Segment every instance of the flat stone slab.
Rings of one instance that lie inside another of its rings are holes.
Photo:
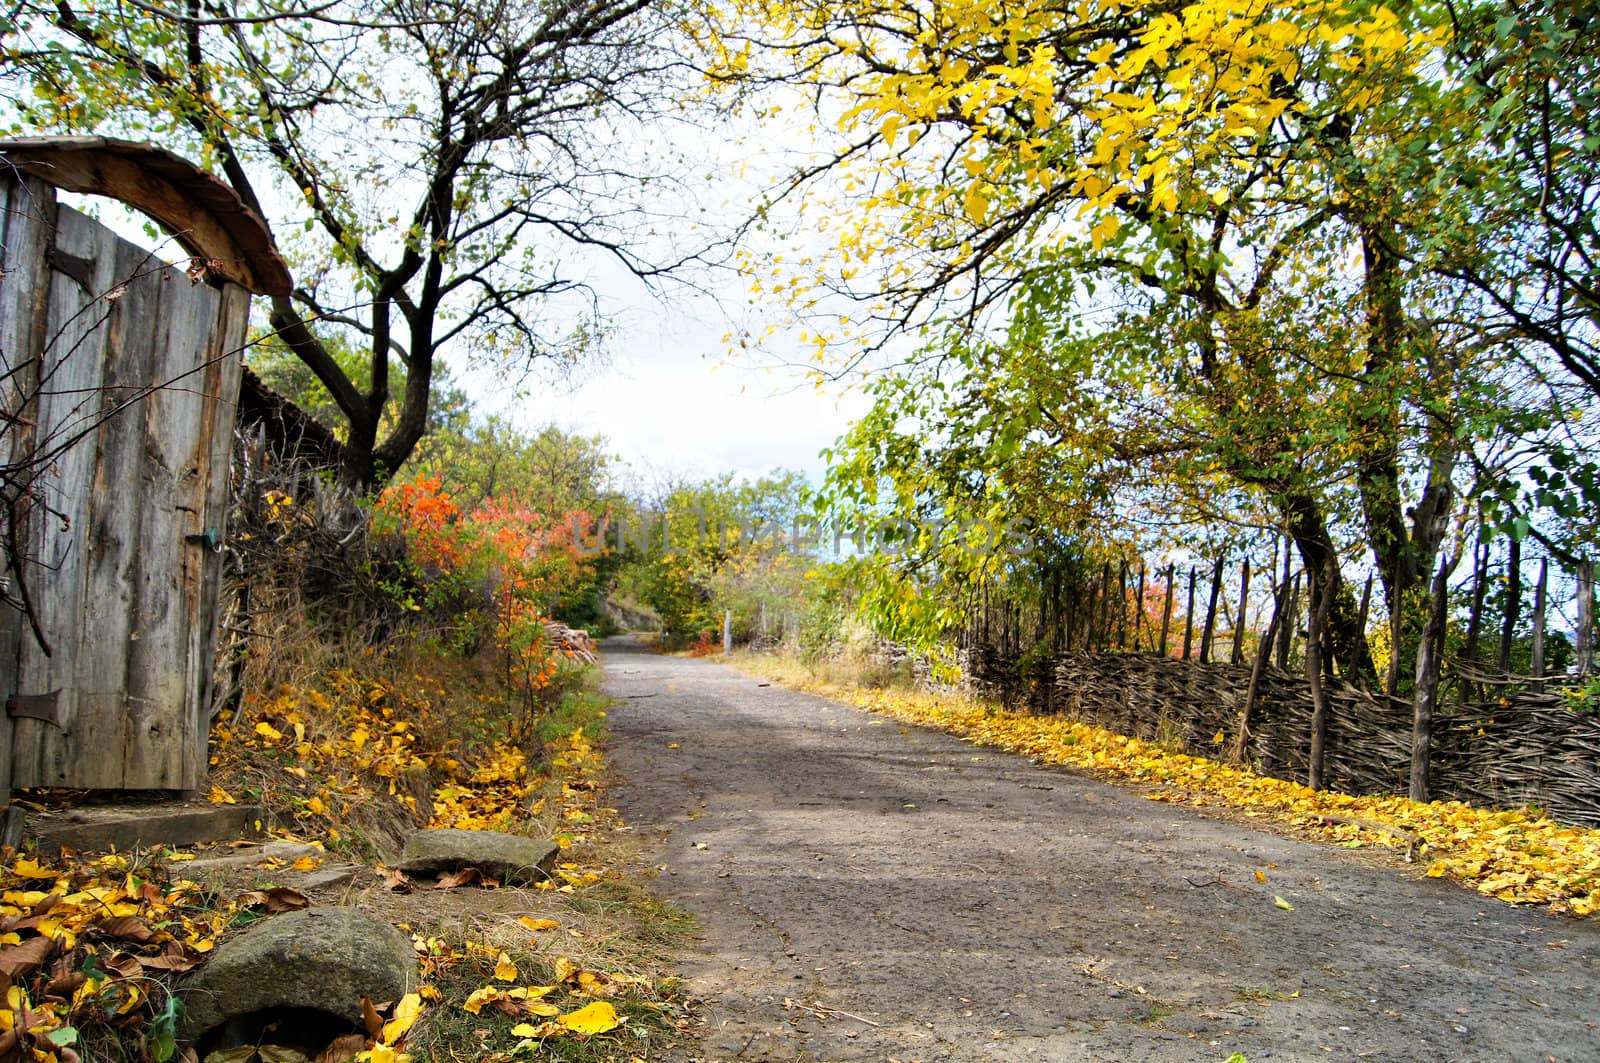
[[[280,840],[261,844],[230,850],[227,855],[203,856],[189,861],[169,862],[171,872],[178,877],[196,878],[218,872],[248,869],[265,862],[278,861],[289,863],[306,856],[321,860],[326,858],[326,852],[310,844]]]
[[[377,1003],[396,1000],[418,986],[418,958],[408,937],[388,923],[351,907],[309,908],[270,917],[237,937],[224,939],[208,962],[183,981],[178,991],[188,1013],[179,1037],[190,1042],[234,1018],[273,1008],[305,1008],[331,1014],[360,1025],[362,997]]]
[[[413,875],[437,875],[466,868],[476,868],[485,875],[508,885],[528,884],[552,878],[559,847],[553,842],[489,831],[441,828],[415,832],[406,840],[399,864],[400,870]]]

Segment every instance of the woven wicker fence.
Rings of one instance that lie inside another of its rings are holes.
[[[966,675],[980,692],[1035,713],[1056,713],[1203,756],[1217,756],[1231,746],[1250,681],[1250,666],[1177,660],[1153,654],[1068,652],[1022,659],[982,643],[966,650]],[[1600,718],[1570,712],[1560,691],[1514,693],[1501,702],[1446,706],[1434,723],[1430,780],[1434,797],[1490,807],[1538,806],[1562,823],[1600,827]],[[1411,708],[1337,682],[1328,684],[1329,718],[1326,769],[1330,787],[1352,794],[1405,792],[1409,773]],[[1269,776],[1304,781],[1307,771],[1313,701],[1305,678],[1268,666],[1261,675],[1250,738],[1251,767]],[[1212,739],[1221,730],[1229,741],[1218,746]]]

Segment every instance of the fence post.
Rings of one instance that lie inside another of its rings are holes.
[[[1462,684],[1463,697],[1482,696],[1481,685],[1473,679],[1481,670],[1480,653],[1481,619],[1487,587],[1486,573],[1489,559],[1490,544],[1483,536],[1480,528],[1480,543],[1474,546],[1473,557],[1473,586],[1466,639],[1462,657],[1469,672],[1469,679]]]
[[[1285,581],[1288,588],[1288,598],[1278,630],[1276,649],[1276,663],[1281,671],[1288,671],[1296,629],[1301,581],[1301,573],[1295,573],[1292,578]]]
[[[1188,589],[1183,652],[1182,659],[1187,660],[1191,659],[1195,597],[1197,570],[1191,566],[1188,581]]]
[[[732,642],[731,625],[732,617],[731,609],[727,609],[725,613],[723,629],[723,654],[727,655],[731,654]]]
[[[1118,595],[1116,605],[1116,623],[1115,646],[1117,650],[1126,650],[1127,620],[1127,602],[1126,598],[1127,584],[1127,561],[1119,562],[1118,587]]]
[[[1250,559],[1246,557],[1242,564],[1242,570],[1239,603],[1235,619],[1230,663],[1237,665],[1242,661],[1244,630],[1246,626],[1248,597],[1250,583],[1251,567]]]
[[[1169,562],[1168,572],[1166,579],[1166,598],[1164,603],[1162,624],[1158,652],[1160,656],[1166,657],[1168,648],[1168,642],[1175,590],[1174,578],[1175,574],[1175,564]]]
[[[1542,692],[1544,688],[1543,680],[1545,668],[1548,559],[1541,559],[1534,597],[1532,642],[1530,671],[1534,679],[1533,690]]]
[[[1522,584],[1521,561],[1521,542],[1513,538],[1509,543],[1507,565],[1507,584],[1502,627],[1497,659],[1497,673],[1503,677],[1509,675],[1511,652],[1517,623],[1520,618]]]
[[[1144,604],[1146,573],[1145,563],[1141,560],[1138,576],[1134,614],[1133,648],[1135,653],[1142,652],[1142,621],[1144,617]]]
[[[1225,557],[1220,554],[1213,568],[1208,606],[1203,628],[1200,651],[1200,660],[1203,664],[1209,661],[1214,635],[1217,604],[1220,594]]]
[[[1585,678],[1594,671],[1594,635],[1595,613],[1594,582],[1594,564],[1592,560],[1582,560],[1577,565],[1577,611],[1578,615],[1577,648],[1578,677]]]

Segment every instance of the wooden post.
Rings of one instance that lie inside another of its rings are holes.
[[[1594,632],[1595,622],[1594,561],[1584,560],[1577,565],[1577,623],[1576,642],[1578,677],[1585,678],[1594,671]]]
[[[1246,557],[1242,564],[1239,604],[1235,619],[1230,663],[1237,665],[1242,662],[1243,642],[1247,620],[1247,609],[1251,570],[1250,558]]]
[[[1288,599],[1278,626],[1276,654],[1276,664],[1280,670],[1288,672],[1296,631],[1301,580],[1301,574],[1297,573],[1286,583],[1288,587]]]
[[[1510,672],[1512,646],[1514,642],[1516,625],[1520,619],[1522,584],[1521,561],[1521,542],[1512,538],[1508,547],[1506,594],[1501,634],[1497,659],[1497,673],[1506,677]]]
[[[1072,649],[1072,639],[1074,632],[1074,619],[1076,610],[1077,596],[1074,590],[1074,584],[1070,582],[1066,588],[1066,600],[1064,608],[1064,630],[1061,647],[1067,650]]]
[[[1480,646],[1482,613],[1487,587],[1486,575],[1489,557],[1490,543],[1484,538],[1480,529],[1480,543],[1474,546],[1473,556],[1472,593],[1466,638],[1463,653],[1463,661],[1469,672],[1474,675],[1480,671]],[[1463,698],[1468,698],[1481,688],[1470,679],[1462,685]]]
[[[1541,559],[1535,590],[1533,610],[1533,624],[1530,674],[1534,677],[1533,689],[1541,692],[1544,688],[1543,678],[1545,670],[1547,591],[1548,559]]]
[[[1188,580],[1188,589],[1184,641],[1182,659],[1187,660],[1191,658],[1194,610],[1197,570],[1191,567]]]
[[[1135,653],[1142,652],[1142,623],[1144,616],[1144,602],[1146,575],[1145,565],[1142,560],[1139,569],[1134,609],[1133,649]]]
[[[1175,574],[1175,564],[1170,562],[1166,579],[1166,592],[1158,650],[1159,656],[1166,657],[1168,649],[1168,642],[1175,590],[1174,578]]]
[[[1220,594],[1224,562],[1224,557],[1220,554],[1213,568],[1209,600],[1201,638],[1200,659],[1202,663],[1209,662],[1215,630],[1216,611]]]
[[[1253,713],[1258,696],[1260,679],[1273,645],[1276,631],[1284,616],[1284,608],[1290,589],[1289,584],[1286,580],[1280,587],[1266,632],[1259,643],[1244,704],[1240,714],[1232,758],[1237,764],[1244,765],[1247,761],[1247,752]]]
[[[1109,562],[1105,562],[1102,567],[1100,582],[1099,644],[1097,648],[1102,651],[1108,646],[1111,635],[1110,591],[1110,569]]]
[[[732,618],[731,609],[725,611],[725,615],[723,629],[723,655],[730,655],[732,646],[732,637],[731,630]]]
[[[1118,650],[1126,649],[1127,623],[1127,561],[1119,562],[1118,593],[1116,604],[1116,628],[1115,645]]]

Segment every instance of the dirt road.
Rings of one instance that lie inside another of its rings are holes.
[[[1600,1061],[1600,925],[1512,908],[1447,883],[1379,865],[1363,853],[1281,837],[1150,801],[1136,793],[774,686],[713,663],[652,655],[615,640],[605,649],[620,810],[655,846],[661,892],[696,913],[704,924],[703,950],[684,961],[692,996],[705,1000],[706,1042],[692,1058],[710,1060],[1132,1061],[1313,1060]]]

